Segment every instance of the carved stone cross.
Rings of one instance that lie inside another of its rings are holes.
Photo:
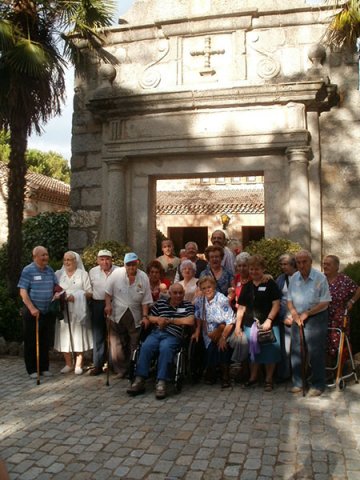
[[[192,51],[190,52],[191,56],[204,56],[204,69],[200,71],[200,75],[204,76],[205,75],[213,75],[217,72],[212,68],[211,67],[211,56],[214,55],[220,55],[225,53],[225,49],[219,50],[212,50],[211,47],[211,37],[205,37],[205,42],[204,49],[200,51]]]

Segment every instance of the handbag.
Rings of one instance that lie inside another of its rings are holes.
[[[236,336],[234,331],[228,338],[228,344],[233,350],[231,361],[237,364],[247,360],[249,353],[249,346],[247,338],[244,332],[241,336]]]
[[[264,345],[274,343],[276,342],[276,338],[272,328],[269,330],[263,330],[261,326],[258,325],[257,340],[260,345]]]

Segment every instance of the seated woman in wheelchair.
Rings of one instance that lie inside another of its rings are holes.
[[[141,394],[145,392],[145,379],[148,377],[152,359],[158,353],[159,355],[157,365],[157,380],[155,394],[157,399],[162,399],[166,397],[166,382],[170,380],[169,371],[169,367],[173,362],[175,354],[181,345],[184,326],[194,326],[194,307],[190,302],[184,301],[184,288],[178,283],[174,283],[169,289],[169,299],[161,298],[151,307],[150,313],[148,318],[153,328],[141,347],[135,373],[135,380],[127,390],[128,394],[133,396]]]

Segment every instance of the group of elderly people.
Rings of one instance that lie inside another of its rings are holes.
[[[250,376],[243,386],[249,389],[258,385],[261,365],[265,366],[264,391],[272,392],[275,371],[279,380],[293,379],[292,394],[303,390],[301,368],[300,329],[303,329],[312,373],[309,396],[321,395],[325,387],[325,354],[328,337],[328,355],[336,355],[339,339],[336,333],[328,336],[329,317],[331,326],[340,326],[345,309],[349,310],[360,296],[360,287],[339,271],[339,259],[331,254],[324,259],[324,274],[312,267],[312,257],[308,251],[302,250],[295,255],[285,254],[279,258],[283,274],[275,280],[267,273],[264,257],[243,252],[236,257],[225,245],[224,231],[215,231],[212,237],[212,245],[205,249],[206,261],[198,256],[196,242],[188,242],[185,246],[185,257],[181,260],[174,255],[173,241],[167,239],[162,243],[163,255],[149,264],[146,273],[139,269],[139,258],[133,251],[125,255],[123,268],[112,264],[111,252],[103,250],[98,251],[97,265],[87,273],[78,254],[70,251],[65,253],[62,269],[54,273],[48,265],[48,253],[44,247],[36,247],[33,252],[33,263],[24,268],[18,285],[24,305],[24,350],[25,364],[30,377],[36,378],[35,341],[35,318],[38,318],[40,345],[40,371],[45,376],[49,376],[48,341],[49,307],[54,300],[62,300],[64,315],[56,324],[54,348],[63,353],[65,364],[60,373],[83,374],[83,353],[93,348],[93,366],[90,375],[102,374],[106,363],[106,334],[108,330],[111,366],[121,379],[127,377],[131,355],[138,343],[140,326],[149,334],[142,344],[134,378],[127,391],[130,396],[144,393],[152,357],[158,353],[157,379],[155,394],[160,400],[167,395],[166,385],[169,380],[169,367],[187,329],[192,341],[202,345],[203,353],[199,360],[204,370],[204,382],[214,384],[220,376],[222,389],[231,386],[229,371],[231,362],[238,361],[234,352],[240,345],[250,364]]]

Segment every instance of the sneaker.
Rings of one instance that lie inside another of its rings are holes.
[[[311,388],[308,393],[308,396],[311,397],[315,397],[320,396],[322,395],[323,391],[319,390],[320,389]]]
[[[33,372],[35,373],[32,373],[28,376],[32,379],[37,379],[37,372]]]
[[[127,393],[132,396],[140,395],[141,394],[145,392],[145,381],[143,377],[141,377],[137,376],[134,381],[131,385],[127,390]]]
[[[75,367],[74,373],[77,375],[81,375],[83,372],[83,371],[82,367]]]
[[[53,375],[53,373],[47,370],[48,371],[42,371],[41,374],[42,375],[45,377],[52,377]]]
[[[156,399],[164,399],[166,396],[166,382],[163,380],[159,380],[156,385],[155,392]]]
[[[65,374],[70,372],[74,369],[70,366],[67,365],[61,369],[60,372],[60,373]]]
[[[302,387],[294,386],[289,390],[290,393],[297,394],[302,392]]]

